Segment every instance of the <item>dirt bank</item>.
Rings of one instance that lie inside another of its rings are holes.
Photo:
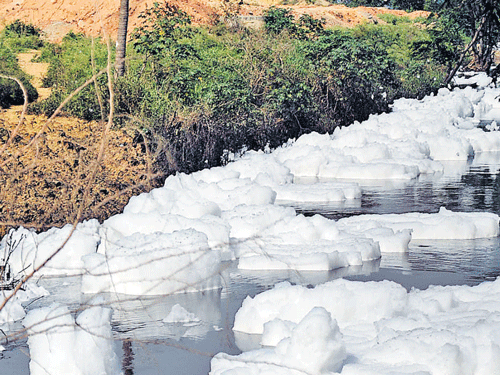
[[[58,117],[51,122],[44,116],[25,116],[24,121],[19,125],[20,118],[22,114],[22,106],[15,106],[8,109],[0,110],[0,238],[11,227],[23,226],[43,230],[53,226],[61,226],[74,220],[79,210],[82,209],[82,219],[97,218],[103,220],[113,214],[120,212],[128,201],[129,197],[151,188],[151,165],[143,143],[136,143],[134,131],[124,129],[115,129],[105,132],[105,122],[88,122],[74,118]],[[50,95],[50,89],[40,88],[41,80],[47,69],[47,64],[31,62],[32,57],[38,52],[31,51],[17,55],[21,68],[33,77],[31,83],[38,89],[41,99]],[[96,164],[103,137],[106,137],[104,154],[101,162]]]
[[[58,41],[70,30],[95,36],[110,35],[113,40],[116,36],[118,18],[119,0],[84,1],[80,0],[0,0],[0,27],[17,19],[33,24],[41,28],[49,41]],[[271,0],[245,0],[239,9],[239,14],[258,16],[262,15],[263,11],[273,5],[292,9],[296,17],[306,13],[315,18],[324,18],[328,26],[350,26],[365,22],[380,22],[378,15],[385,13],[389,13],[407,16],[406,12],[381,8],[371,8],[365,7],[351,8],[341,5],[333,5],[324,0],[319,0],[313,5],[307,5],[305,1],[299,2],[295,5],[279,5],[283,1]],[[222,13],[222,0],[169,0],[170,4],[175,4],[190,15],[195,24],[210,24],[216,21]],[[140,24],[139,14],[152,5],[155,0],[135,0],[130,2],[130,9],[129,30],[132,30]],[[409,17],[425,16],[425,12],[412,12]]]

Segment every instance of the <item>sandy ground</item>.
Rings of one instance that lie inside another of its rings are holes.
[[[49,97],[52,89],[42,87],[42,79],[46,76],[49,65],[49,63],[38,63],[31,61],[35,58],[41,53],[34,50],[27,52],[18,54],[17,56],[20,67],[23,71],[32,76],[31,83],[37,90],[39,95],[39,100],[45,99]]]
[[[17,19],[36,25],[43,30],[48,40],[53,41],[58,41],[70,30],[96,36],[109,35],[113,40],[116,36],[120,0],[0,0],[0,27]],[[377,16],[382,13],[391,13],[406,16],[407,12],[378,8],[369,8],[365,7],[349,8],[342,5],[333,5],[324,0],[317,0],[314,5],[307,5],[305,1],[300,1],[295,5],[280,5],[283,1],[271,0],[245,0],[239,8],[239,14],[243,16],[260,16],[264,10],[272,6],[278,6],[292,9],[294,15],[299,16],[306,13],[315,18],[325,18],[327,26],[350,26],[364,22],[381,22]],[[194,24],[210,24],[215,22],[223,12],[222,0],[169,0],[170,4],[175,4],[191,16]],[[140,25],[141,20],[138,15],[152,5],[155,0],[135,0],[130,2],[129,31]],[[408,15],[412,17],[423,16],[426,12],[415,12]],[[239,0],[228,0],[234,2]]]

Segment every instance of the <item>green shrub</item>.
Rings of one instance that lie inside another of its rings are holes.
[[[19,20],[15,20],[13,23],[6,25],[5,30],[5,36],[34,36],[40,37],[40,29],[31,24],[27,24]]]
[[[427,35],[411,22],[384,26],[365,26],[350,30],[323,30],[313,38],[301,38],[298,34],[248,31],[211,33],[203,28],[175,41],[193,53],[189,57],[177,56],[172,52],[159,54],[144,65],[129,65],[129,73],[122,85],[127,95],[120,93],[117,108],[145,120],[144,129],[151,138],[150,142],[158,147],[159,157],[157,166],[170,174],[172,168],[186,172],[223,163],[228,152],[235,152],[242,148],[262,149],[267,146],[274,147],[310,131],[331,132],[338,126],[364,120],[372,113],[387,111],[392,100],[403,95],[418,97],[438,87],[441,71],[431,64],[412,60],[412,42]]]
[[[377,17],[389,24],[395,25],[405,23],[411,23],[413,22],[409,17],[405,16],[401,16],[389,13],[382,13],[377,15]]]
[[[400,9],[409,11],[418,10],[423,10],[425,7],[428,1],[424,0],[341,0],[341,2],[348,6],[353,7],[361,6],[380,7],[389,7],[395,9]],[[337,0],[328,0],[329,2],[334,3],[340,2]],[[441,3],[441,1],[437,1],[437,3]]]
[[[0,74],[18,78],[24,85],[28,93],[28,98],[29,102],[33,102],[38,98],[38,94],[36,90],[29,81],[30,77],[20,69],[16,56],[16,54],[28,49],[38,48],[44,44],[40,38],[40,30],[32,25],[16,20],[13,23],[6,25],[0,34]],[[23,93],[17,82],[10,79],[0,79],[0,107],[7,108],[13,105],[20,105],[24,103],[24,98]]]
[[[446,66],[449,71],[458,60],[463,47],[467,43],[467,39],[460,25],[453,20],[449,15],[445,14],[436,19],[435,17],[430,17],[426,20],[426,24],[428,33],[427,38],[413,42],[413,57],[416,59],[431,59],[436,62]]]
[[[31,113],[42,113],[50,116],[61,102],[77,88],[99,71],[106,67],[108,54],[107,47],[100,39],[93,39],[82,34],[77,34],[70,32],[64,37],[60,46],[50,45],[45,46],[39,59],[50,63],[47,74],[43,81],[44,87],[49,87],[53,89],[49,98],[30,107]],[[64,113],[88,120],[100,120],[102,115],[98,95],[102,97],[105,111],[110,106],[106,103],[109,97],[107,89],[107,81],[104,75],[97,79],[97,85],[91,84],[84,89],[63,108]]]
[[[272,33],[278,34],[287,29],[290,33],[294,33],[296,27],[294,21],[294,17],[291,13],[291,8],[278,8],[273,6],[266,10],[263,15],[264,17],[265,28],[267,32]]]
[[[226,162],[228,154],[245,148],[254,149],[274,148],[293,138],[312,131],[331,132],[337,127],[364,120],[371,114],[389,110],[390,102],[401,96],[420,97],[436,89],[442,81],[443,65],[431,57],[417,56],[415,47],[421,42],[432,41],[429,30],[411,22],[391,22],[386,25],[364,25],[351,29],[323,29],[323,21],[305,17],[295,22],[287,9],[269,8],[273,26],[266,30],[229,29],[219,25],[213,28],[193,28],[187,16],[174,7],[156,5],[143,14],[150,16],[145,25],[133,34],[133,48],[128,50],[127,73],[115,81],[116,125],[121,126],[131,124],[146,138],[156,156],[156,168],[167,174],[177,171],[190,172]],[[60,47],[46,46],[42,56],[52,62],[46,82],[54,87],[53,96],[42,104],[53,110],[68,92],[105,64],[106,50],[101,43],[94,42],[95,70],[90,63],[91,40],[74,34],[67,37]],[[88,119],[101,117],[95,87],[91,85],[67,106],[66,112]],[[98,80],[97,89],[107,109],[107,96],[104,76]]]
[[[191,21],[188,15],[177,7],[166,2],[161,5],[155,1],[153,8],[149,8],[138,16],[144,20],[143,25],[135,29],[131,37],[132,44],[136,52],[143,54],[146,58],[151,57],[159,57],[171,50],[182,53],[182,48],[178,45],[179,40],[185,37],[189,37],[192,30],[184,26],[190,25]]]
[[[399,97],[420,98],[436,90],[441,86],[446,74],[446,60],[425,52],[417,52],[420,45],[426,45],[431,42],[433,37],[430,29],[424,27],[419,21],[382,25],[362,25],[354,29],[353,32],[356,38],[362,38],[372,45],[377,49],[385,50],[389,58],[394,64],[393,75],[398,85],[386,88],[390,102]]]
[[[38,97],[38,93],[34,87],[30,84],[29,79],[30,77],[20,69],[16,56],[10,49],[0,45],[0,74],[18,78],[24,85],[28,93],[28,99],[30,102],[35,101]],[[7,108],[13,105],[19,105],[24,103],[24,99],[23,92],[16,81],[9,79],[0,78],[0,106],[3,108]]]
[[[26,24],[19,20],[17,20],[10,24],[7,24],[0,34],[0,43],[1,45],[10,49],[15,52],[21,52],[27,50],[41,48],[44,44],[41,38],[40,29],[30,24]]]

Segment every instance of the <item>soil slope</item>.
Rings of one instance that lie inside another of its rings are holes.
[[[53,41],[58,41],[70,30],[96,36],[108,35],[115,39],[118,21],[119,0],[102,0],[98,1],[78,0],[0,0],[0,27],[17,19],[36,25],[43,30],[48,40]],[[415,17],[425,15],[425,12],[415,12],[408,14],[406,12],[381,8],[370,8],[366,7],[350,8],[343,5],[334,5],[324,0],[319,0],[313,5],[309,5],[304,1],[300,1],[295,5],[279,5],[283,2],[279,0],[245,0],[239,7],[239,14],[243,16],[261,16],[263,11],[271,6],[291,8],[296,17],[306,13],[315,18],[325,18],[327,26],[350,26],[364,22],[381,22],[377,16],[382,13],[390,13]],[[169,0],[169,3],[174,4],[189,14],[195,24],[210,24],[218,20],[223,12],[222,0]],[[132,30],[140,24],[139,14],[152,5],[155,0],[135,0],[130,2],[129,30]],[[228,0],[237,4],[239,0]]]

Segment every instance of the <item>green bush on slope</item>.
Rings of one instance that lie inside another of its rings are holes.
[[[25,50],[35,48],[43,44],[40,38],[39,30],[33,26],[17,20],[5,27],[0,34],[0,74],[17,78],[23,83],[28,93],[28,99],[30,102],[34,101],[38,98],[38,94],[35,88],[31,85],[29,81],[31,77],[22,71],[19,66],[17,59],[16,54]],[[0,108],[8,108],[12,105],[19,105],[24,103],[24,98],[23,93],[17,82],[10,79],[0,78]]]
[[[186,14],[174,7],[157,5],[145,14],[147,22],[132,33],[126,75],[116,79],[115,107],[118,113],[116,123],[118,127],[132,121],[140,133],[147,137],[156,152],[157,169],[169,174],[176,171],[189,172],[227,162],[227,156],[243,148],[260,149],[277,147],[290,139],[311,131],[330,132],[337,127],[364,120],[372,113],[387,111],[391,102],[402,96],[419,98],[439,88],[446,72],[446,64],[433,58],[433,54],[419,54],[417,48],[436,37],[416,22],[391,22],[386,25],[363,25],[353,29],[323,29],[321,20],[290,20],[285,13],[269,19],[267,23],[286,19],[286,27],[268,28],[264,30],[231,29],[221,25],[211,28],[192,27]],[[68,93],[106,64],[106,48],[102,43],[74,34],[66,38],[61,47],[47,46],[53,49],[47,84],[54,88],[51,98],[35,108],[40,111],[53,110]],[[103,76],[95,86],[90,86],[66,107],[67,113],[88,119],[100,118],[99,94],[106,113],[109,99]]]

